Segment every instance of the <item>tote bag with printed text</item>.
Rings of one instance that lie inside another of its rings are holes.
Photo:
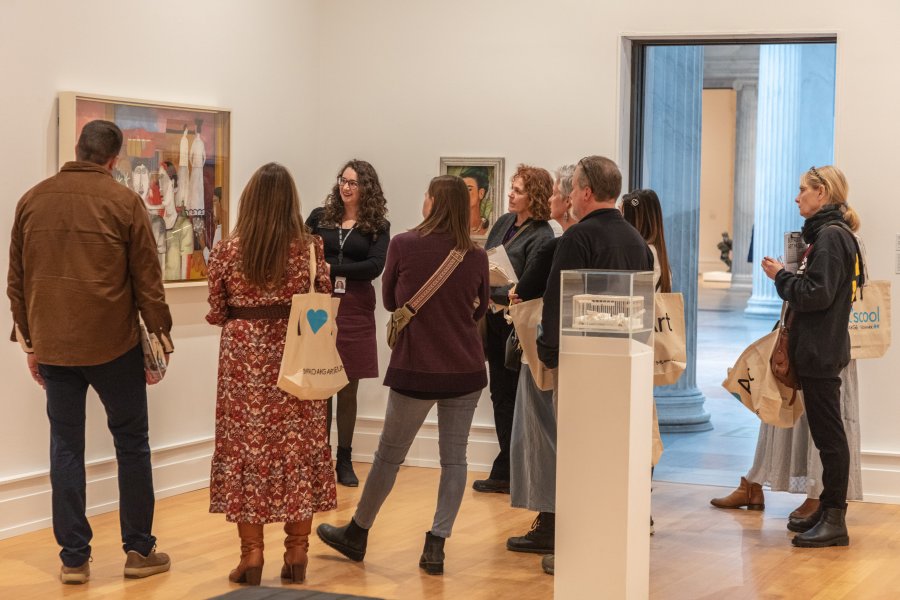
[[[316,260],[315,245],[311,243],[309,251],[310,277],[310,292],[293,295],[284,349],[277,385],[281,389],[303,400],[327,399],[348,384],[348,379],[336,346],[337,330],[335,319],[338,308],[339,300],[326,293],[315,292]]]

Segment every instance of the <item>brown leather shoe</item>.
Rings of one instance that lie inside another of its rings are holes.
[[[309,536],[311,532],[312,518],[298,522],[288,522],[284,524],[284,530],[286,534],[285,543],[284,564],[281,571],[281,578],[292,583],[301,583],[305,580],[308,558]]]
[[[172,562],[166,553],[156,552],[155,545],[149,553],[145,556],[134,550],[128,551],[126,555],[126,561],[124,569],[124,577],[131,579],[142,578],[169,571]]]
[[[801,520],[809,517],[819,509],[819,499],[808,498],[788,516],[790,520]]]
[[[229,575],[229,580],[234,583],[253,585],[259,585],[264,561],[264,551],[263,524],[237,523],[241,544],[241,555],[239,564]]]
[[[761,484],[749,482],[745,477],[741,477],[741,481],[740,486],[727,496],[719,498],[715,498],[710,501],[712,505],[718,508],[740,508],[746,506],[748,510],[760,511],[764,509],[764,497]]]
[[[84,584],[89,580],[90,574],[90,558],[81,565],[77,567],[68,567],[63,564],[60,569],[60,581],[65,584]]]

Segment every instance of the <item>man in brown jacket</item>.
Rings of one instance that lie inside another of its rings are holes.
[[[171,317],[165,299],[161,273],[148,216],[140,197],[110,176],[123,142],[122,131],[112,122],[96,120],[85,125],[76,147],[76,161],[66,163],[58,174],[36,185],[18,202],[11,238],[8,289],[14,323],[12,339],[23,345],[31,375],[46,391],[51,443],[50,469],[54,535],[61,548],[61,580],[65,583],[84,583],[88,579],[92,532],[85,514],[86,499],[84,458],[86,393],[89,385],[98,391],[116,447],[119,474],[120,514],[126,577],[144,577],[169,570],[169,556],[155,552],[156,539],[151,533],[155,499],[153,490],[148,432],[147,397],[139,330],[138,311],[150,332],[157,335],[168,355],[173,350],[170,337]]]

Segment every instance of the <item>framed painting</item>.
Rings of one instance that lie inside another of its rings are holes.
[[[168,285],[205,285],[209,251],[229,230],[230,111],[202,106],[166,104],[148,101],[65,92],[59,95],[59,165],[75,159],[75,145],[85,124],[96,119],[108,120],[119,126],[123,133],[123,146],[112,174],[116,180],[139,195],[146,206],[156,243],[164,282]]]
[[[473,240],[483,243],[487,238],[488,233],[498,217],[504,213],[502,198],[505,158],[497,158],[441,157],[440,162],[440,174],[457,175],[465,180],[470,196],[470,233]]]

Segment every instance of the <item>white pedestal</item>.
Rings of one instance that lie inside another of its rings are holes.
[[[585,598],[644,599],[649,595],[649,542],[653,348],[631,340],[596,337],[572,337],[562,334],[560,341],[557,463],[557,494],[555,600],[580,600]]]

